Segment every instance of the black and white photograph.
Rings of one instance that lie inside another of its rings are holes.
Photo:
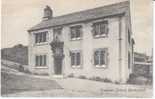
[[[153,97],[153,0],[2,0],[1,9],[1,96],[4,97],[94,97],[107,97],[148,98]]]

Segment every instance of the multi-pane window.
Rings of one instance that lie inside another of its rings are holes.
[[[35,36],[35,43],[38,43],[47,42],[47,32],[42,32],[40,33],[36,33]]]
[[[97,49],[94,53],[94,65],[97,66],[101,66],[101,67],[106,65],[107,63],[107,56],[108,54],[107,49]]]
[[[81,55],[80,51],[72,51],[71,53],[70,51],[71,57],[71,66],[80,66],[81,64]]]
[[[74,26],[70,28],[71,36],[71,40],[73,40],[80,39],[82,34],[82,26],[80,25],[76,26]]]
[[[39,66],[46,66],[47,62],[47,60],[46,55],[36,55],[35,58],[35,62],[36,64],[34,65]]]
[[[131,61],[130,56],[130,52],[128,52],[128,68],[130,68],[130,63]]]
[[[58,39],[56,40],[61,40],[62,38],[62,34],[61,36],[62,30],[62,28],[57,28],[53,29],[53,39],[55,40]]]
[[[130,45],[131,38],[130,31],[128,29],[128,41]]]
[[[107,36],[108,32],[108,21],[101,21],[103,22],[98,22],[93,24],[93,35],[94,37],[98,37]]]

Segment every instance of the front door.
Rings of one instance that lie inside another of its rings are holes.
[[[62,73],[62,58],[54,58],[54,73],[57,75],[61,75]]]
[[[52,51],[53,51],[53,56],[54,62],[53,60],[54,64],[54,74],[57,75],[62,75],[62,70],[63,60],[64,56],[63,51],[64,42],[62,41],[61,34],[61,28],[57,28],[55,29],[54,30],[53,41],[50,43]]]

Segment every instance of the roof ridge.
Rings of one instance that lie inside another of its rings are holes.
[[[54,18],[64,17],[72,15],[81,13],[90,11],[94,10],[108,7],[109,8],[111,8],[113,6],[118,6],[119,4],[120,7],[121,8],[120,4],[121,5],[127,4],[125,5],[127,6],[122,6],[124,7],[128,6],[129,2],[128,0],[126,1],[125,1],[114,3],[101,6],[94,8],[92,8],[88,9],[75,12],[66,14],[53,17]],[[51,18],[50,20],[52,20]]]
[[[103,6],[97,7],[98,8],[89,9],[85,10],[72,13],[59,16],[54,17],[48,20],[43,20],[38,24],[28,30],[28,31],[46,28],[48,27],[61,25],[65,24],[69,24],[82,21],[87,20],[99,18],[112,15],[116,15],[121,14],[127,11],[127,9],[125,8],[129,7],[130,3],[129,1],[122,1],[124,2],[115,3]]]

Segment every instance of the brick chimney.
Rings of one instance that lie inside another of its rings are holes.
[[[53,12],[51,8],[47,5],[45,9],[44,7],[44,13],[43,20],[48,20],[52,18],[53,16]]]

